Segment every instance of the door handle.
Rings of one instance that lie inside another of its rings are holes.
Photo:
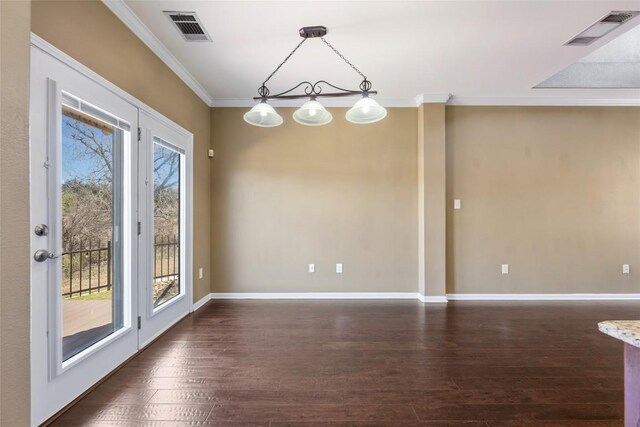
[[[58,258],[59,256],[49,252],[49,251],[42,249],[40,249],[35,252],[33,256],[34,260],[38,262],[43,262],[47,260]]]

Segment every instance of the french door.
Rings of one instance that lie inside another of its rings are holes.
[[[140,114],[139,175],[139,216],[141,220],[139,230],[139,281],[140,321],[140,343],[142,348],[184,315],[189,314],[192,299],[190,288],[185,284],[191,282],[190,271],[190,251],[186,251],[187,242],[191,241],[189,216],[191,199],[191,159],[189,138],[172,127],[141,110]]]
[[[31,355],[32,425],[38,425],[64,407],[190,311],[191,303],[191,136],[170,122],[148,113],[101,83],[37,48],[32,46],[30,117],[31,129],[31,188],[30,193],[32,266],[31,275]]]

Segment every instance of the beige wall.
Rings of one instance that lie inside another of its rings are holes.
[[[623,293],[640,292],[640,138],[640,108],[585,107],[446,107],[447,158],[448,293]],[[623,262],[631,265],[631,275],[621,275]],[[501,275],[501,263],[510,264],[510,275]],[[461,199],[462,210],[453,210],[453,199]]]
[[[212,239],[213,292],[417,292],[417,109],[390,109],[388,117],[382,122],[366,126],[353,125],[345,120],[343,108],[330,109],[335,118],[330,125],[317,128],[302,126],[292,121],[292,108],[278,108],[285,120],[284,126],[269,129],[253,127],[245,123],[242,117],[247,108],[213,108],[212,113],[212,144],[216,152],[212,167]],[[336,274],[334,265],[339,262],[344,263],[344,274]],[[308,263],[316,263],[316,273],[308,273]]]
[[[100,1],[34,1],[32,8],[32,31],[72,57],[194,134],[194,300],[198,300],[210,292],[209,244],[210,214],[210,182],[209,173],[210,161],[207,156],[210,140],[210,108],[203,102],[105,6]],[[204,278],[199,280],[197,272],[198,267],[204,267]]]
[[[30,4],[26,1],[1,1],[0,6],[0,156],[0,363],[0,426],[23,426],[29,423],[29,372],[30,296],[29,200],[29,141],[28,137]]]
[[[446,292],[446,234],[445,230],[446,212],[446,145],[445,122],[445,104],[422,104],[418,109],[418,197],[419,209],[417,218],[419,229],[418,255],[419,269],[418,291],[422,294],[428,296],[444,296]]]

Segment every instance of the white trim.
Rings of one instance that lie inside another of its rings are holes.
[[[32,32],[30,44],[35,47],[97,83],[134,106],[144,111],[157,120],[188,136],[194,137],[192,133],[171,120],[154,109],[117,86],[51,44]]]
[[[204,297],[193,305],[194,311],[206,304],[209,300],[218,299],[298,299],[321,300],[329,299],[342,300],[412,300],[416,299],[424,303],[446,303],[448,299],[444,296],[424,296],[415,292],[292,292],[283,292],[281,293],[212,293]]]
[[[124,0],[102,0],[106,7],[115,15],[155,54],[200,98],[208,105],[212,106],[212,97],[207,91],[173,55],[170,51],[137,16],[128,6]]]
[[[193,303],[192,306],[191,312],[194,312],[202,307],[208,303],[212,298],[213,293],[209,293],[199,300]]]
[[[506,97],[498,97],[494,98],[482,97],[457,97],[453,96],[446,104],[450,105],[477,106],[640,106],[640,98],[614,99],[601,99],[571,98],[565,97],[561,98],[527,97],[514,98]]]
[[[171,328],[176,325],[186,317],[190,313],[186,313],[173,322],[169,324],[165,325],[161,329],[157,331],[151,336],[147,340],[139,342],[139,347],[135,355],[139,354],[142,350],[167,331]]]
[[[424,103],[437,103],[446,104],[451,97],[451,94],[420,94],[415,97],[407,99],[401,98],[379,98],[372,96],[381,105],[388,108],[414,108]],[[258,101],[248,98],[230,98],[228,99],[212,99],[210,107],[253,107]],[[321,102],[325,107],[351,107],[358,98],[346,97],[341,98],[332,98],[322,99]],[[288,99],[286,100],[272,100],[268,101],[273,107],[300,107],[305,99]]]
[[[616,300],[640,300],[640,293],[628,294],[589,293],[558,294],[447,294],[448,300],[485,301],[504,301],[508,300],[519,301],[570,301],[593,300],[607,301]]]
[[[423,295],[418,293],[417,295],[417,299],[422,302],[425,303],[447,303],[448,301],[448,297],[446,296],[433,296]]]
[[[452,95],[448,93],[444,94],[418,94],[414,99],[414,106],[419,106],[425,103],[438,103],[445,104],[451,99]]]
[[[211,299],[416,299],[418,294],[413,292],[283,292],[279,293],[211,293]]]
[[[250,98],[232,98],[227,99],[212,99],[210,107],[237,107],[248,108],[252,107],[259,102]],[[379,104],[387,108],[415,108],[416,104],[414,99],[388,98],[379,98],[372,96]],[[352,107],[359,98],[355,96],[351,97],[318,99],[326,107],[343,107],[348,108]],[[286,99],[284,100],[269,100],[268,103],[274,107],[300,107],[305,101],[305,99]]]
[[[586,293],[564,294],[448,294],[444,296],[426,296],[419,293],[405,292],[313,292],[306,293],[210,293],[193,304],[193,312],[202,307],[211,300],[218,299],[346,299],[376,299],[385,300],[401,299],[405,300],[416,299],[424,303],[446,303],[450,301],[570,301],[595,300],[606,301],[640,300],[640,293],[625,294]]]
[[[140,247],[139,253],[140,269],[139,283],[153,283],[153,262],[152,258],[154,228],[153,213],[153,192],[145,182],[153,180],[154,145],[158,144],[157,139],[163,140],[162,146],[178,154],[180,158],[180,192],[185,196],[180,198],[180,229],[179,238],[182,255],[179,259],[181,275],[180,279],[184,285],[180,290],[180,294],[156,308],[152,302],[150,286],[139,287],[141,306],[142,326],[139,332],[139,341],[142,348],[179,319],[190,313],[192,308],[193,238],[193,139],[191,135],[185,135],[165,122],[158,121],[144,110],[139,111],[139,126],[142,132],[139,144],[140,162],[138,185],[138,193],[141,201],[138,212],[142,225],[139,237]]]
[[[414,108],[426,103],[437,103],[449,105],[472,106],[592,106],[640,106],[640,98],[614,99],[563,98],[525,97],[516,98],[504,97],[491,98],[485,97],[456,97],[449,94],[420,94],[412,99],[395,99],[375,98],[381,105],[388,108]],[[250,108],[258,102],[250,98],[245,99],[235,98],[233,99],[212,99],[209,105],[214,108],[219,107],[231,107]],[[354,98],[329,98],[321,101],[325,107],[351,107],[354,102]],[[270,104],[275,107],[299,107],[305,100],[270,100]]]

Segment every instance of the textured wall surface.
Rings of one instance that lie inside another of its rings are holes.
[[[29,235],[29,76],[30,5],[28,1],[1,1],[0,6],[0,84],[1,88],[0,115],[0,340],[0,426],[24,426],[29,424],[30,377],[29,352],[30,318],[30,260]]]
[[[391,109],[387,118],[379,123],[365,126],[351,124],[344,119],[345,108],[330,109],[335,119],[329,125],[315,128],[299,125],[292,120],[292,108],[278,108],[285,120],[285,125],[269,129],[253,127],[245,123],[242,118],[246,108],[213,108],[212,113],[212,141],[216,154],[212,167],[212,256],[214,292],[417,292],[417,112],[415,108]],[[335,274],[336,263],[344,263],[344,274]],[[308,263],[316,263],[316,273],[308,273]]]
[[[447,173],[448,293],[628,293],[640,291],[640,107],[461,107],[453,106],[446,109],[447,155]],[[622,275],[622,263],[631,264],[631,275]],[[462,210],[453,210],[453,199],[462,199]],[[510,274],[501,275],[502,263],[510,264]]]

